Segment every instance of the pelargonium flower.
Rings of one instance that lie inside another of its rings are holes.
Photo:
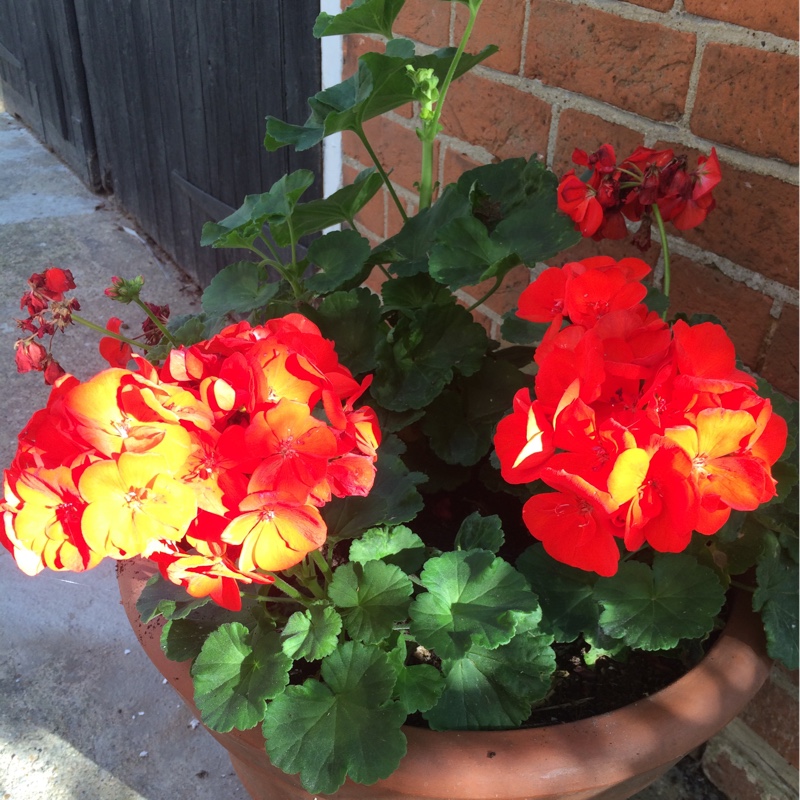
[[[786,445],[787,425],[755,391],[755,378],[736,367],[734,347],[721,326],[707,322],[692,326],[679,319],[672,327],[641,303],[646,291],[640,282],[650,268],[636,258],[621,261],[600,257],[545,270],[520,296],[520,317],[551,323],[535,353],[535,400],[525,388],[515,395],[513,410],[497,425],[494,441],[503,479],[514,485],[539,480],[554,491],[532,495],[523,508],[523,522],[554,559],[604,575],[615,574],[620,545],[633,552],[646,544],[659,552],[680,552],[688,546],[694,531],[711,536],[724,525],[732,510],[753,510],[776,495],[771,469]],[[666,159],[670,154],[639,153],[640,157]]]
[[[257,327],[240,322],[197,344],[173,349],[162,368],[154,367],[109,336],[101,341],[101,350],[113,366],[82,382],[69,375],[56,379],[47,408],[36,412],[20,435],[18,451],[7,475],[3,508],[5,528],[0,541],[31,574],[46,566],[56,569],[88,569],[104,557],[124,559],[143,554],[158,562],[164,575],[197,596],[208,596],[228,609],[241,607],[240,585],[271,582],[267,573],[289,568],[326,542],[327,528],[318,509],[336,497],[365,496],[373,487],[380,431],[374,411],[353,406],[371,380],[356,381],[316,326],[297,313]],[[44,362],[48,356],[34,347],[29,357]],[[111,319],[108,330],[118,331],[119,321]]]

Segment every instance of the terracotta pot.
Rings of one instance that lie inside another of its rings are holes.
[[[621,709],[577,722],[525,730],[478,732],[437,732],[405,726],[409,750],[396,771],[388,778],[369,787],[348,782],[333,796],[338,800],[584,800],[625,800],[651,783],[686,754],[710,738],[740,712],[766,679],[770,667],[760,620],[750,609],[747,597],[741,596],[724,631],[701,663],[677,681],[657,693]],[[253,800],[313,800],[295,775],[287,775],[270,765],[258,727],[250,731],[212,735],[228,750],[234,769]],[[195,712],[189,664],[169,661],[159,647],[161,623],[142,625],[134,605],[154,568],[150,562],[134,560],[119,565],[119,583],[123,604],[138,638],[152,662]]]

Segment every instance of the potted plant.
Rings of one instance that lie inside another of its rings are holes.
[[[265,147],[310,147],[335,131],[353,130],[372,154],[363,123],[410,100],[419,103],[420,209],[396,235],[374,247],[354,229],[353,218],[383,185],[394,192],[383,163],[325,199],[300,202],[315,176],[303,170],[286,175],[265,193],[248,196],[234,215],[203,228],[204,245],[245,250],[251,258],[223,269],[204,292],[202,314],[169,321],[168,310],[142,300],[142,280],[114,278],[106,294],[146,313],[142,341],[128,338],[109,320],[99,347],[111,366],[84,383],[65,373],[42,340],[80,318],[70,271],[52,268],[30,278],[17,366],[43,371],[53,393],[20,434],[18,452],[5,474],[3,543],[24,571],[90,569],[105,557],[116,558],[133,622],[159,630],[160,650],[151,656],[194,704],[211,732],[231,735],[232,760],[254,797],[296,797],[337,792],[364,797],[554,797],[572,787],[579,796],[628,797],[735,715],[766,673],[746,607],[759,612],[770,656],[796,668],[797,475],[793,465],[797,409],[737,364],[730,339],[714,320],[668,319],[669,265],[665,223],[682,230],[700,224],[711,210],[720,171],[714,151],[692,170],[679,154],[642,148],[619,160],[610,146],[573,156],[583,175],[553,176],[535,156],[472,169],[446,188],[433,185],[432,153],[449,84],[493,52],[465,50],[482,0],[468,0],[469,19],[460,46],[421,55],[390,30],[403,2],[364,0],[314,25],[318,36],[368,31],[386,36],[385,52],[362,55],[356,75],[310,99],[311,115],[303,126],[268,118]],[[663,285],[654,286],[649,266],[637,257],[584,259],[540,270],[494,342],[471,314],[515,267],[551,260],[585,236],[623,239],[636,221],[635,243],[646,248],[654,222],[666,257]],[[620,703],[655,694],[615,715],[582,702],[587,680],[606,680],[627,661],[629,675],[656,677]],[[673,723],[655,747],[662,759],[631,772],[643,731],[627,751],[615,737],[633,709],[644,713],[642,727]],[[440,770],[444,741],[454,742],[464,786],[427,789],[406,754],[407,747]],[[731,697],[694,726],[676,686]],[[295,777],[258,782],[248,761],[265,747],[273,766]],[[567,764],[584,760],[599,782],[593,790],[574,781]],[[489,288],[473,308],[460,305],[457,290],[486,281]],[[725,633],[726,593],[734,585],[746,594]],[[744,673],[717,691],[709,681],[744,658]],[[505,775],[522,771],[523,786],[492,795]],[[524,738],[537,738],[547,756],[529,756]],[[465,776],[469,761],[481,762],[483,779]],[[568,748],[559,761],[547,748],[560,738]],[[411,770],[416,794],[395,777]],[[559,706],[566,725],[547,728]],[[614,776],[598,766],[620,763]]]

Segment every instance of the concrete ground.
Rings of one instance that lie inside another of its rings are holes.
[[[44,573],[32,578],[21,573],[4,550],[0,552],[0,800],[205,800],[246,797],[224,752],[193,718],[141,652],[120,605],[112,563],[84,574]],[[11,116],[0,111],[0,345],[0,407],[6,423],[0,431],[0,467],[12,460],[17,434],[33,411],[45,404],[48,393],[40,374],[16,374],[13,345],[18,333],[14,323],[27,277],[53,264],[73,271],[83,315],[102,325],[112,314],[127,319],[134,336],[141,318],[134,309],[111,302],[102,294],[112,275],[145,276],[146,298],[181,313],[197,307],[197,293],[175,266],[160,259],[128,219],[110,203],[86,190],[77,178]],[[636,800],[725,800],[705,779],[695,761],[688,759],[638,796]],[[97,353],[97,335],[76,325],[56,341],[55,355],[67,370],[84,379],[105,365]]]

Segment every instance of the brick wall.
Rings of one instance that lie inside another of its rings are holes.
[[[450,182],[466,169],[495,159],[539,153],[559,175],[571,166],[570,155],[576,145],[590,152],[606,140],[623,156],[639,145],[668,146],[695,159],[715,145],[722,165],[723,181],[715,193],[717,208],[703,225],[682,235],[668,225],[674,260],[672,310],[713,312],[726,325],[744,362],[796,398],[798,373],[797,163],[798,157],[797,3],[790,0],[634,0],[485,0],[473,37],[472,50],[491,42],[501,51],[452,87],[443,118],[445,129],[437,156],[440,183]],[[414,181],[418,180],[419,148],[414,134],[416,109],[409,105],[367,126],[380,158],[394,166],[393,181],[408,210],[415,210]],[[419,43],[418,52],[458,40],[467,15],[463,5],[435,0],[407,0],[395,30]],[[361,215],[362,231],[374,239],[395,233],[400,219],[385,190]],[[529,279],[528,271],[520,267],[501,296],[494,296],[483,313],[496,332],[502,313],[514,304],[519,290]],[[355,135],[344,135],[345,179],[371,163]],[[360,53],[383,47],[379,40],[353,35],[345,41],[345,76],[351,74]],[[584,242],[569,253],[571,259],[602,250],[610,255],[631,254],[630,244]],[[655,244],[645,257],[659,270],[659,247]],[[465,302],[480,294],[464,291]]]
[[[798,86],[797,1],[780,0],[485,0],[470,50],[494,42],[501,51],[452,87],[443,119],[445,130],[436,155],[439,181],[446,185],[466,169],[501,158],[539,153],[559,175],[569,168],[574,146],[590,151],[606,140],[623,156],[639,145],[672,147],[694,159],[716,146],[724,178],[715,192],[717,208],[703,225],[682,235],[668,225],[673,265],[672,310],[713,312],[725,324],[743,361],[793,397],[798,395]],[[734,800],[797,797],[797,676],[778,669],[748,710],[707,749],[705,771]],[[419,176],[419,149],[414,132],[416,108],[407,106],[368,126],[368,133],[383,164],[392,164],[396,191],[410,213],[417,208],[413,183]],[[457,42],[467,17],[463,5],[435,0],[407,0],[395,30],[419,43],[418,52]],[[359,216],[361,232],[375,240],[396,232],[401,219],[385,190]],[[501,317],[530,279],[530,270],[521,266],[507,278],[507,286],[480,309],[483,323],[496,335]],[[371,163],[355,135],[343,139],[345,180]],[[344,75],[352,74],[359,54],[382,47],[380,40],[353,35],[345,40]],[[632,252],[628,243],[585,241],[570,251],[570,259],[602,251],[616,257]],[[645,257],[660,275],[660,249],[655,243]],[[462,292],[468,304],[482,294],[480,287]]]

